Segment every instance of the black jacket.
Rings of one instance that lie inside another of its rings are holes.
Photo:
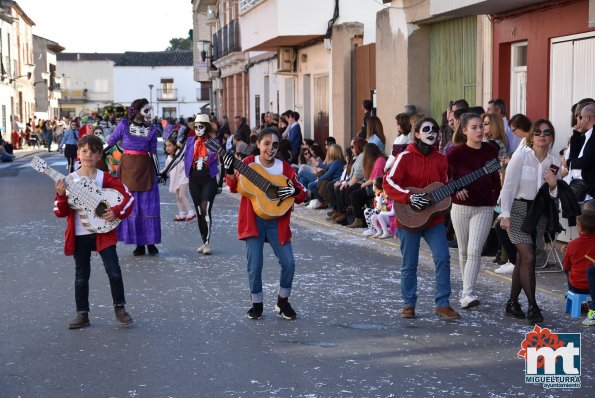
[[[592,133],[585,146],[582,157],[574,159],[569,159],[568,163],[568,167],[574,169],[580,169],[582,172],[582,177],[587,186],[587,193],[595,198],[595,138]],[[578,148],[579,152],[582,146]]]
[[[528,209],[527,214],[521,228],[522,231],[530,234],[534,232],[541,215],[545,215],[547,219],[546,232],[554,233],[561,232],[562,228],[559,222],[558,206],[556,200],[551,197],[548,184],[544,183],[539,190],[535,198]],[[562,216],[568,219],[569,226],[576,226],[576,217],[581,214],[581,210],[573,193],[567,183],[562,180],[558,180],[558,196],[562,209]]]

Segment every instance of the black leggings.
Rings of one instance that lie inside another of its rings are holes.
[[[350,193],[360,188],[361,184],[357,183],[352,186],[349,186],[341,190],[340,187],[335,188],[336,208],[335,210],[341,213],[345,212],[346,207],[351,206],[350,197]]]
[[[211,212],[214,199],[217,193],[217,183],[216,178],[211,177],[208,170],[197,170],[193,168],[191,171],[189,178],[189,189],[198,217],[198,225],[203,243],[208,244],[210,240],[212,223]]]

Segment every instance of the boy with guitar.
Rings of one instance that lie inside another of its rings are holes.
[[[68,197],[72,194],[66,191],[67,185],[63,178],[55,183],[56,193],[54,205],[54,213],[59,217],[67,217],[67,226],[65,236],[65,256],[73,255],[75,262],[75,297],[77,313],[75,318],[69,325],[69,329],[78,329],[90,326],[88,315],[89,309],[88,297],[89,293],[90,261],[92,251],[98,252],[102,259],[110,284],[116,318],[123,325],[128,325],[134,321],[124,308],[125,302],[123,281],[116,249],[117,235],[116,228],[104,233],[93,233],[87,229],[81,215],[70,206],[69,201],[78,199]],[[115,177],[96,168],[97,163],[101,158],[103,143],[99,137],[92,135],[86,135],[79,139],[77,145],[77,155],[81,163],[81,168],[65,177],[69,182],[84,178],[94,180],[99,187],[113,189],[119,192],[123,198],[121,202],[111,208],[107,208],[101,216],[102,220],[111,221],[115,218],[124,219],[132,212],[134,200],[126,187]]]
[[[399,203],[408,204],[410,213],[421,213],[433,205],[430,195],[414,188],[423,188],[434,182],[447,183],[447,157],[437,151],[435,146],[438,134],[438,126],[434,119],[427,117],[418,122],[414,129],[414,143],[409,144],[406,149],[398,155],[392,167],[386,176],[383,186],[386,195],[395,201],[395,206]],[[450,307],[449,298],[451,293],[450,274],[450,260],[443,215],[438,215],[419,227],[404,225],[398,216],[396,220],[401,252],[403,259],[401,273],[401,293],[404,303],[401,315],[404,318],[415,318],[415,309],[417,298],[417,272],[421,237],[425,239],[432,252],[436,271],[435,312],[438,317],[448,321],[460,318],[459,314]]]
[[[289,163],[276,158],[279,147],[279,137],[274,129],[266,128],[259,133],[257,144],[260,155],[246,157],[242,162],[228,153],[223,154],[223,163],[226,173],[226,181],[232,192],[242,192],[238,218],[238,227],[239,239],[245,241],[248,261],[247,269],[252,302],[252,306],[247,313],[249,319],[261,319],[263,311],[262,273],[263,261],[263,251],[265,240],[270,244],[281,265],[280,287],[275,308],[277,314],[285,319],[295,319],[297,315],[288,301],[291,291],[295,267],[295,261],[291,244],[290,218],[293,206],[289,206],[285,212],[275,215],[279,208],[284,208],[284,201],[288,204],[304,202],[306,191],[298,181],[294,170]]]

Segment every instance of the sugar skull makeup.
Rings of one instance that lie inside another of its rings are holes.
[[[140,113],[142,116],[145,123],[151,123],[152,117],[152,110],[150,105],[148,103],[141,108]]]
[[[197,123],[196,126],[196,132],[197,136],[201,137],[205,134],[206,130],[206,126],[202,123]]]
[[[421,127],[419,133],[419,137],[420,141],[427,145],[432,145],[436,142],[438,131],[437,127],[433,123],[429,122],[424,122]]]

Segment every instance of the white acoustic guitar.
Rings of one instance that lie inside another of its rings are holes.
[[[101,217],[109,208],[121,204],[124,198],[122,194],[114,189],[99,187],[94,180],[86,177],[82,177],[75,181],[71,181],[62,174],[51,168],[44,160],[37,156],[34,156],[30,164],[34,169],[49,176],[52,180],[57,181],[64,179],[67,191],[69,206],[75,210],[79,214],[82,225],[89,231],[93,233],[105,233],[114,229],[119,223],[121,219],[115,218],[109,222]]]

